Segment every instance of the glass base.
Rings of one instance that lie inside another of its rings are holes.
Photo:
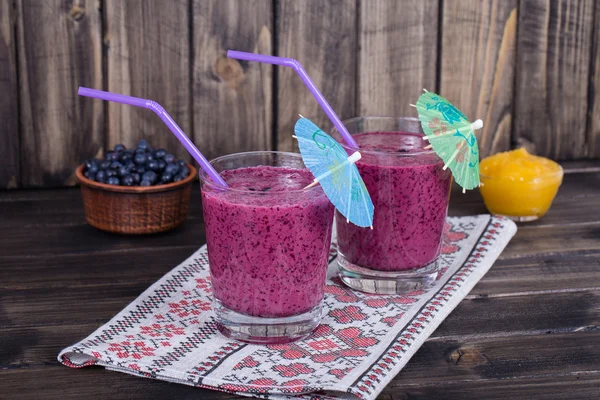
[[[402,294],[424,289],[428,288],[434,284],[437,277],[439,266],[439,258],[424,267],[399,271],[379,271],[366,268],[353,264],[345,260],[343,256],[338,255],[338,264],[339,268],[338,275],[342,282],[351,288],[359,291],[376,294]]]
[[[216,318],[216,324],[219,331],[225,336],[232,339],[254,344],[281,344],[296,341],[304,338],[310,335],[318,326],[322,317],[322,302],[312,309],[302,314],[286,317],[266,318],[246,315],[234,311],[228,308],[218,299],[213,299],[213,307]]]
[[[540,215],[524,216],[513,216],[496,213],[493,213],[494,215],[502,217],[505,217],[515,222],[529,222],[537,220],[541,217]]]

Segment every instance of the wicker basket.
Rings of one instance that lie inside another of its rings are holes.
[[[81,190],[86,219],[89,224],[99,229],[110,232],[122,234],[149,234],[167,231],[176,227],[183,223],[187,216],[189,208],[191,193],[191,185],[198,171],[191,165],[186,164],[190,170],[190,175],[182,181],[167,184],[147,187],[134,186],[130,187],[105,184],[90,180],[83,175],[84,165],[80,165],[76,170],[76,176],[81,185]]]

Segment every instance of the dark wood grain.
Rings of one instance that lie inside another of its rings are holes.
[[[403,399],[427,400],[431,399],[448,400],[460,399],[465,400],[501,400],[520,399],[543,400],[563,400],[575,394],[578,399],[587,399],[592,400],[597,399],[600,386],[600,375],[596,372],[589,373],[581,372],[567,373],[558,376],[554,375],[546,377],[531,377],[520,379],[494,379],[470,381],[458,380],[450,383],[438,385],[434,382],[417,387],[403,386],[403,382],[397,385],[395,381],[381,393],[377,400],[398,400]]]
[[[201,219],[189,219],[181,226],[169,232],[156,234],[149,238],[142,236],[118,236],[100,231],[84,222],[80,224],[53,225],[45,227],[34,227],[38,229],[20,230],[14,229],[11,234],[0,237],[0,246],[3,250],[2,257],[43,257],[61,254],[81,253],[85,252],[92,253],[110,251],[115,253],[126,252],[133,248],[168,247],[175,245],[187,246],[197,244],[199,248],[204,243],[203,228],[203,223]],[[28,249],[36,249],[35,253],[30,253]]]
[[[527,379],[538,379],[551,375],[599,375],[598,364],[600,360],[600,349],[595,344],[600,338],[600,331],[588,331],[580,333],[567,333],[495,338],[482,338],[459,340],[445,338],[429,340],[420,348],[411,361],[388,387],[386,391],[402,392],[407,390],[415,392],[433,386],[451,385],[458,381],[463,381],[468,388],[469,383],[505,381],[507,385]],[[9,368],[17,373],[25,368],[34,371],[47,370],[52,376],[59,376],[60,371],[47,363],[62,349],[64,341],[73,342],[81,340],[80,331],[84,329],[91,332],[98,327],[93,324],[72,325],[66,324],[59,326],[47,326],[6,329],[0,331],[5,337],[24,337],[28,340],[18,342],[13,339],[14,347],[6,348],[0,359],[0,368]],[[77,386],[90,381],[90,375],[81,372],[87,369],[75,371],[60,367],[64,372],[61,379],[71,381]],[[137,382],[142,390],[157,390],[146,381]],[[105,375],[93,374],[103,381],[111,379]],[[177,393],[178,388],[172,387],[173,394]]]
[[[36,256],[42,256],[65,253],[100,251],[126,251],[133,246],[142,246],[146,243],[152,243],[152,246],[167,246],[173,243],[188,245],[202,242],[200,237],[191,237],[190,232],[197,231],[199,236],[202,231],[202,221],[195,217],[188,219],[181,228],[177,228],[169,234],[160,234],[152,237],[151,242],[147,242],[145,237],[122,237],[117,241],[108,233],[97,233],[96,230],[79,219],[80,223],[71,223],[43,226],[33,225],[39,229],[13,229],[10,235],[0,235],[0,248],[4,249],[3,257],[18,257],[31,248],[37,248]],[[513,241],[502,254],[501,258],[513,258],[538,254],[545,255],[569,251],[596,250],[600,245],[600,222],[588,212],[590,221],[570,224],[561,225],[522,225],[517,235],[518,240]],[[480,205],[474,207],[468,206],[462,214],[479,210],[485,213],[485,208]],[[84,240],[84,238],[94,234],[94,241]],[[582,220],[586,213],[582,212],[578,218]],[[83,238],[73,241],[73,237]],[[192,216],[199,216],[192,211]]]
[[[165,2],[161,0],[151,0],[140,2],[133,1],[107,0],[104,5],[104,12],[107,77],[107,90],[115,92],[154,100],[163,106],[185,133],[192,137],[192,124],[190,80],[189,0],[181,0]],[[162,147],[181,158],[190,159],[189,155],[176,138],[158,117],[150,110],[108,102],[107,106],[108,116],[108,148],[122,142],[129,148],[142,138],[147,139],[154,148]]]
[[[357,45],[356,2],[352,0],[314,0],[309,2],[290,0],[278,2],[277,24],[278,36],[278,55],[294,58],[301,62],[308,74],[338,115],[342,120],[356,116],[356,83]],[[278,149],[285,151],[298,151],[297,141],[292,138],[293,128],[299,113],[307,117],[328,133],[333,126],[314,98],[295,71],[290,68],[278,67],[277,131],[278,137]]]
[[[600,224],[596,222],[588,223],[584,223],[569,225],[544,226],[536,227],[520,226],[519,230],[515,236],[515,240],[507,247],[500,257],[503,258],[517,258],[534,255],[545,256],[571,251],[578,252],[600,249]]]
[[[600,333],[600,279],[600,219],[594,211],[599,197],[600,170],[591,163],[564,163],[575,168],[565,175],[565,181],[550,213],[538,222],[519,225],[519,232],[489,272],[430,337],[398,376],[393,379],[378,398],[506,399],[510,398],[563,399],[568,393],[584,399],[596,399],[600,382],[600,349],[597,345]],[[94,367],[72,370],[59,365],[55,357],[61,349],[85,337],[121,310],[155,281],[194,252],[205,241],[198,187],[195,183],[189,219],[184,226],[170,233],[145,237],[124,237],[107,234],[85,225],[79,191],[75,189],[0,192],[0,304],[0,377],[4,398],[37,398],[41,392],[47,398],[78,398],[92,386],[96,395],[106,398],[239,398],[227,394],[128,376]],[[451,212],[456,215],[478,212],[483,206],[477,192],[452,197]]]
[[[489,338],[439,339],[428,340],[419,350],[411,361],[399,375],[391,387],[406,388],[424,386],[431,382],[450,383],[460,380],[508,380],[564,374],[567,370],[572,373],[599,373],[600,347],[594,344],[600,337],[600,330],[577,333],[551,334],[513,336],[498,338]]]
[[[148,287],[141,282],[116,285],[92,287],[82,287],[53,289],[9,290],[3,289],[0,294],[0,298],[3,302],[2,309],[2,316],[6,323],[16,327],[46,325],[60,325],[73,321],[84,323],[94,322],[99,323],[105,323],[142,293]]]
[[[126,251],[118,252],[103,251],[94,253],[74,253],[43,257],[23,257],[17,262],[9,257],[1,257],[0,262],[0,289],[4,290],[15,289],[21,290],[38,289],[55,289],[59,290],[65,287],[74,288],[94,288],[116,286],[124,287],[128,285],[138,287],[151,284],[157,280],[196,251],[203,243],[183,245],[171,245],[166,252],[164,247],[133,246]],[[82,268],[88,265],[92,256],[95,267],[87,269],[85,273],[81,273]],[[53,282],[48,282],[48,276],[54,276]],[[150,238],[149,245],[153,244]],[[140,273],[141,268],[144,272]]]
[[[492,296],[479,292],[462,301],[450,317],[441,324],[431,337],[459,337],[463,336],[488,337],[518,335],[528,335],[536,333],[543,333],[572,332],[600,325],[600,311],[595,306],[596,302],[600,300],[600,287],[590,289],[586,288],[562,291],[535,291],[531,293],[498,293]],[[594,286],[595,281],[587,284]]]
[[[408,4],[394,0],[372,0],[359,2],[359,19],[358,105],[357,110],[360,116],[416,116],[414,109],[408,103],[414,103],[424,88],[436,91],[436,68],[438,45],[438,21],[439,5],[437,0],[414,1]]]
[[[8,395],[7,399],[39,400],[41,392],[46,399],[81,399],[83,392],[90,398],[121,399],[127,400],[170,399],[196,400],[200,399],[218,400],[236,399],[240,400],[248,398],[219,392],[166,382],[107,371],[100,367],[84,368],[76,371],[68,369],[53,360],[47,363],[46,367],[34,368],[23,368],[9,369],[0,371],[3,393]]]
[[[517,10],[518,0],[494,1],[468,0],[470,1],[443,1],[443,11],[442,42],[440,50],[441,63],[440,72],[440,93],[459,107],[471,120],[482,119],[484,123],[483,128],[477,132],[481,157],[510,149],[513,106],[513,88],[515,61],[515,51],[517,28]]]
[[[515,98],[515,121],[514,132],[517,142],[537,154],[554,158],[571,159],[585,157],[588,151],[586,140],[586,127],[588,103],[588,89],[594,10],[594,0],[573,1],[569,0],[546,1],[542,0],[520,0],[517,46],[517,74]]]
[[[23,190],[6,192],[0,197],[0,229],[8,230],[18,228],[31,230],[62,226],[69,227],[85,225],[85,218],[82,197],[78,190],[62,189],[64,190],[40,191]],[[200,190],[198,182],[194,182],[192,186],[190,208],[188,220],[202,219]]]
[[[101,31],[101,19],[97,0],[79,0],[71,2],[50,3],[32,0],[18,0],[17,5],[20,116],[21,136],[21,179],[23,186],[57,186],[74,184],[75,167],[83,160],[102,154],[104,131],[103,103],[80,99],[76,94],[79,86],[102,88]]]
[[[600,299],[600,286],[596,288],[579,288],[561,291],[533,291],[529,293],[501,293],[490,296],[486,294],[474,295],[462,301],[452,315],[437,330],[431,337],[458,337],[463,335],[496,336],[503,336],[552,332],[571,332],[600,325],[600,311],[594,306]],[[17,327],[48,325],[60,325],[67,322],[88,323],[92,322],[105,323],[141,294],[153,282],[136,279],[130,283],[123,280],[108,284],[95,284],[42,288],[16,288],[2,289],[1,294],[3,319],[12,326]],[[152,271],[164,270],[163,275],[182,260],[172,260],[170,264],[152,265]],[[143,264],[134,264],[131,268],[142,268]]]
[[[81,393],[89,392],[92,386],[96,393],[111,399],[160,399],[165,398],[190,399],[237,399],[241,400],[247,398],[229,394],[111,372],[98,367],[85,368],[74,371],[58,365],[49,365],[39,369],[11,369],[2,372],[4,378],[3,387],[5,393],[18,393],[18,399],[38,399],[37,394],[44,393],[46,398],[76,399],[81,397]],[[596,400],[600,382],[600,373],[566,373],[559,376],[525,378],[521,379],[495,379],[468,381],[462,380],[440,383],[431,380],[426,384],[413,386],[403,381],[393,381],[376,400],[434,399],[451,400],[461,399],[470,400],[490,399],[494,400],[519,399],[526,395],[526,399],[541,400],[563,400],[575,392],[578,399]]]
[[[525,257],[502,259],[498,260],[486,275],[470,293],[468,298],[516,295],[535,295],[543,293],[567,293],[580,291],[593,286],[600,267],[600,250],[589,250],[584,252],[571,251],[548,255],[534,255]]]
[[[588,158],[600,158],[600,7],[597,3],[595,7],[592,43],[591,67],[590,71],[589,90],[588,119],[587,128]]]
[[[193,0],[193,84],[194,137],[197,144],[206,157],[210,159],[221,155],[245,151],[272,150],[272,85],[273,69],[271,65],[234,60],[226,57],[227,49],[266,54],[272,54],[273,10],[273,2],[269,0],[238,1],[234,0]]]
[[[14,30],[15,14],[12,0],[0,0],[0,93],[3,93],[0,97],[0,135],[0,188],[14,188],[18,186],[20,177],[20,168],[19,164],[20,158],[19,136],[17,71],[16,48]]]

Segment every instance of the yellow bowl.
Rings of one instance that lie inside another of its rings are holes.
[[[559,172],[528,181],[513,180],[509,178],[501,177],[491,177],[481,174],[480,177],[482,184],[480,190],[486,206],[491,213],[504,216],[520,222],[536,220],[544,215],[550,207],[562,182],[563,172],[562,167]]]

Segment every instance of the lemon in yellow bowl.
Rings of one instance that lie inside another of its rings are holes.
[[[482,160],[480,164],[481,192],[486,206],[491,213],[508,217],[516,221],[533,221],[544,215],[549,209],[562,181],[563,175],[563,168],[554,161],[528,153],[526,149],[522,148],[516,150],[495,154]]]

